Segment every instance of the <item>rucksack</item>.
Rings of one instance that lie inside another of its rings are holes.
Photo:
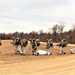
[[[28,43],[29,42],[25,39],[22,39],[21,42],[21,46],[22,46],[26,47]]]
[[[38,39],[36,39],[37,46],[40,46],[40,40]]]
[[[20,45],[20,38],[16,38],[14,41],[14,45]]]
[[[52,39],[49,39],[48,42],[49,42],[49,46],[53,46],[53,42]]]
[[[68,42],[64,39],[63,38],[61,42],[62,46],[62,47],[66,47],[67,43]]]

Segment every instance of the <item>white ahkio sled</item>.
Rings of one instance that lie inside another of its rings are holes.
[[[36,56],[37,54],[37,56],[40,55],[49,55],[50,53],[51,52],[46,53],[48,52],[44,50],[37,50]]]

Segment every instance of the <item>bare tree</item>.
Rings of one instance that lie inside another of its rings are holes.
[[[58,27],[58,33],[60,33],[60,37],[62,38],[62,34],[65,26],[63,22],[62,21]]]
[[[75,24],[73,24],[72,27],[70,37],[71,43],[75,43]]]
[[[58,24],[57,24],[53,26],[51,30],[52,30],[53,36],[53,40],[56,41],[56,38],[58,30]]]
[[[39,30],[39,32],[40,36],[39,36],[41,41],[43,41],[43,30]]]

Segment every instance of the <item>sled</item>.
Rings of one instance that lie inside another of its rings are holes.
[[[37,50],[37,53],[41,54],[39,55],[45,54],[46,56],[47,52],[48,51],[42,50]],[[50,54],[50,52],[47,53]]]

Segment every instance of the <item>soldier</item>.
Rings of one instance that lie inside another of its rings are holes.
[[[26,39],[22,39],[20,45],[21,45],[21,49],[20,53],[21,55],[25,55],[25,47],[27,46],[28,42]]]
[[[15,38],[14,37],[12,38],[13,42],[12,42],[15,52],[15,54],[20,54],[19,49],[20,42],[20,38],[19,37]]]
[[[39,43],[38,45],[37,40],[36,38],[32,38],[34,39],[30,39],[30,42],[32,51],[32,55],[37,54],[35,55],[39,55],[39,53],[37,53],[37,47],[41,44]]]
[[[66,54],[66,52],[64,52],[63,48],[66,47],[67,43],[68,42],[64,39],[61,39],[63,40],[59,40],[61,41],[56,45],[59,46],[60,49],[58,53],[56,53],[61,55],[62,54]]]
[[[47,44],[46,47],[47,51],[47,55],[50,55],[48,54],[52,55],[52,52],[51,47],[53,47],[53,43],[52,39],[47,40],[49,39],[46,40]]]

